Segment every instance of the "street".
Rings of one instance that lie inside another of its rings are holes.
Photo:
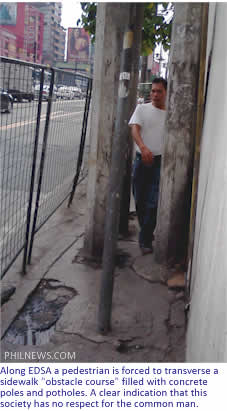
[[[13,111],[9,114],[1,113],[1,157],[3,176],[1,180],[1,189],[13,191],[16,190],[27,191],[29,187],[28,182],[24,175],[28,173],[32,165],[34,140],[37,116],[38,101],[30,103],[14,103]],[[53,102],[50,119],[46,160],[47,165],[51,162],[51,175],[48,175],[42,188],[42,192],[47,192],[53,189],[54,187],[64,175],[68,176],[70,166],[73,163],[72,171],[75,167],[81,134],[84,104],[84,100],[78,100],[66,101],[62,100]],[[40,156],[42,145],[46,116],[47,102],[43,102],[42,107],[40,126],[38,151]]]
[[[9,250],[4,252],[5,258],[9,258],[11,249],[19,249],[23,245],[31,176],[38,108],[38,101],[14,103],[12,112],[1,114],[1,181],[0,190],[1,206],[0,241],[4,243],[3,248]],[[85,100],[57,100],[52,102],[52,107],[48,131],[48,139],[47,143],[40,201],[40,205],[44,204],[45,212],[39,216],[41,222],[51,214],[56,204],[60,203],[70,191],[70,185],[75,174],[83,120]],[[48,103],[43,100],[41,113],[35,179],[35,186],[34,191],[36,194],[40,171],[40,166],[47,109]],[[33,195],[33,206],[37,196]]]

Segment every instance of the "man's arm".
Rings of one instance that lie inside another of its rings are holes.
[[[141,131],[140,133],[141,128],[140,125],[136,124],[132,124],[131,126],[132,132],[132,136],[135,142],[140,149],[142,158],[142,161],[146,164],[151,164],[153,160],[153,154],[144,143],[141,136]]]

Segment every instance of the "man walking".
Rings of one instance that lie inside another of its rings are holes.
[[[129,122],[132,130],[132,135],[136,145],[136,156],[133,168],[133,193],[135,201],[137,214],[140,227],[139,243],[143,255],[153,252],[152,243],[154,236],[154,230],[156,225],[158,201],[161,160],[164,147],[164,128],[166,111],[165,106],[167,86],[166,80],[162,78],[155,78],[152,83],[151,95],[151,103],[137,105],[137,106]]]

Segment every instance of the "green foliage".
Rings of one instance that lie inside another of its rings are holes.
[[[84,28],[90,34],[92,42],[96,41],[95,40],[96,19],[97,3],[83,3],[81,2],[82,13],[81,20],[80,18],[77,22],[78,26],[80,23]]]
[[[172,16],[167,22],[166,18],[169,14],[173,15],[173,7],[171,3],[149,3],[145,5],[144,16],[144,20],[142,36],[142,54],[147,55],[151,53],[154,49],[157,44],[161,43],[165,51],[170,48],[170,44],[172,21]]]
[[[168,50],[170,46],[171,30],[172,25],[173,7],[172,3],[145,3],[144,20],[142,36],[142,55],[149,55],[154,49],[157,44],[162,43],[164,50]],[[95,39],[96,15],[97,3],[81,3],[82,13],[81,19],[78,20],[77,24],[81,24],[90,35],[93,43]]]

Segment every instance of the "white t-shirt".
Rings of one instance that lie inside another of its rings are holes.
[[[141,136],[145,145],[151,150],[154,155],[158,155],[163,154],[164,142],[164,128],[166,113],[166,111],[154,107],[152,103],[147,103],[145,104],[141,104],[137,106],[129,122],[129,125],[137,124],[141,126]],[[136,149],[139,153],[140,151],[139,147],[136,144]]]

